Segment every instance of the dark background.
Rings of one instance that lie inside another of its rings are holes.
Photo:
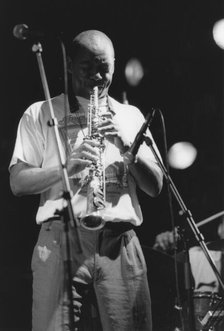
[[[222,0],[175,0],[169,1],[161,0],[119,1],[97,0],[49,1],[51,0],[25,1],[2,0],[0,6],[1,52],[1,121],[0,140],[1,162],[0,166],[1,186],[1,208],[0,237],[1,262],[0,275],[0,330],[7,330],[11,327],[30,329],[31,278],[30,273],[30,262],[32,251],[39,229],[34,220],[39,197],[14,197],[10,191],[9,184],[8,166],[15,141],[17,124],[23,112],[32,102],[43,99],[44,95],[35,55],[31,50],[32,42],[15,40],[12,31],[14,26],[19,23],[25,23],[32,29],[61,35],[66,45],[71,37],[85,29],[98,29],[107,33],[114,43],[116,54],[116,70],[110,94],[121,102],[123,91],[127,91],[128,102],[139,107],[144,115],[154,107],[158,107],[162,112],[165,123],[168,149],[176,141],[185,140],[192,142],[197,149],[198,153],[195,163],[185,170],[170,169],[170,174],[180,193],[187,207],[191,211],[196,222],[223,210],[223,124],[223,52],[215,43],[212,36],[212,29],[215,22],[224,16]],[[157,199],[151,199],[139,191],[139,196],[145,222],[139,230],[139,237],[143,245],[152,247],[156,234],[171,228],[170,210],[166,183],[161,194]],[[58,42],[55,38],[48,36],[42,41],[43,51],[43,58],[51,95],[55,95],[63,89],[63,71],[61,50]],[[125,79],[124,70],[127,60],[136,56],[144,65],[145,75],[138,87],[130,87]],[[164,159],[164,133],[160,116],[157,112],[151,127],[152,131]],[[217,220],[201,228],[206,241],[216,240]],[[173,197],[173,210],[175,224],[184,226],[185,222],[178,214],[179,207]],[[193,235],[189,232],[189,239],[194,243]]]

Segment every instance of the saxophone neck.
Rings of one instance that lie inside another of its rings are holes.
[[[99,119],[99,111],[98,92],[98,88],[99,87],[95,86],[92,91],[90,95],[90,100],[88,110],[88,117],[87,121],[88,131],[88,136],[92,136],[97,126],[97,123]]]

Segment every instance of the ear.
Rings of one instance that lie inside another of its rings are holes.
[[[113,73],[114,75],[115,67],[115,57],[113,60]]]
[[[70,74],[72,74],[72,61],[70,57],[71,56],[67,56],[67,72]]]

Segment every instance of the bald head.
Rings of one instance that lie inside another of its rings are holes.
[[[114,71],[114,48],[112,42],[108,36],[102,32],[97,30],[89,30],[82,32],[75,37],[73,41],[72,48],[71,70],[72,76],[73,90],[76,96],[81,96],[88,99],[94,86],[98,86],[99,97],[102,98],[108,94],[108,90],[111,83]]]
[[[72,44],[72,53],[73,59],[82,49],[87,50],[94,53],[107,50],[107,51],[114,59],[114,49],[113,44],[110,38],[104,33],[100,31],[96,30],[88,30],[82,32],[75,37]]]

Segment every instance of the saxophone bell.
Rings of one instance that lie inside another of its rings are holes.
[[[92,230],[94,231],[99,230],[104,227],[105,223],[103,216],[101,216],[99,211],[95,211],[88,215],[87,215],[81,219],[81,226],[86,229],[88,230]]]

